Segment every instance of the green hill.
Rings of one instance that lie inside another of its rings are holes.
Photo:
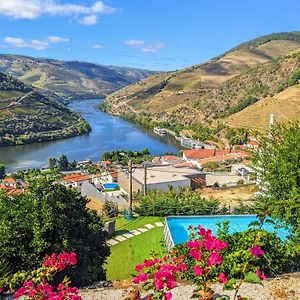
[[[222,134],[222,128],[227,125],[226,119],[230,116],[241,111],[266,97],[272,97],[298,82],[300,69],[300,32],[272,34],[242,44],[218,57],[199,65],[194,66],[178,71],[156,74],[116,92],[107,97],[106,104],[107,108],[110,113],[122,116],[150,126],[165,126],[177,132],[189,128],[194,136],[200,138],[216,138]]]
[[[13,77],[0,72],[0,146],[14,145],[51,140],[74,136],[89,132],[89,126],[82,118],[68,109],[53,98],[42,94],[37,90],[26,85]]]
[[[16,55],[0,55],[0,72],[9,74],[19,79],[25,83],[41,89],[55,93],[66,100],[73,99],[102,98],[115,91],[123,87],[152,75],[154,72],[150,71],[123,67],[105,66],[91,63],[75,61],[64,61],[42,58],[38,58]]]

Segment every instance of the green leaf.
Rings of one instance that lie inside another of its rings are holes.
[[[249,283],[260,284],[262,285],[262,282],[260,278],[253,272],[249,272],[245,274],[244,281]]]
[[[231,280],[230,278],[224,286],[223,285],[223,290],[233,290],[234,288],[235,283],[236,285],[236,280],[235,278],[231,278]]]

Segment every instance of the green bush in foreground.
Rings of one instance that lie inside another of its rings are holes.
[[[78,264],[76,269],[72,271],[75,284],[81,286],[99,280],[105,279],[105,273],[102,267],[106,259],[109,254],[109,250],[106,246],[102,220],[95,212],[86,208],[87,199],[80,196],[78,192],[58,184],[53,184],[52,180],[42,179],[31,181],[28,193],[23,194],[12,197],[0,196],[0,246],[2,258],[8,263],[12,272],[16,272],[22,270],[27,271],[35,268],[39,265],[46,254],[56,253],[65,251],[77,253]]]

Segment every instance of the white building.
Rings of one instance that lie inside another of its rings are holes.
[[[186,187],[197,188],[205,185],[205,174],[199,170],[188,168],[178,168],[168,165],[170,166],[162,166],[148,167],[146,180],[147,190],[153,190],[168,191],[169,187],[173,187],[174,189],[178,189],[181,187]],[[133,170],[132,178],[132,182],[133,192],[144,192],[144,187],[145,177],[144,168],[137,168]],[[119,174],[119,183],[121,187],[127,192],[129,192],[129,174],[125,171],[121,171]]]

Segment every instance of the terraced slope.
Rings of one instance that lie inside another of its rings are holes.
[[[0,71],[11,75],[30,85],[47,91],[54,92],[65,99],[102,98],[115,91],[137,81],[145,78],[155,73],[150,71],[131,68],[126,68],[110,66],[104,66],[91,63],[75,61],[63,61],[14,55],[0,55]]]
[[[83,134],[89,132],[89,126],[82,118],[54,100],[42,94],[38,91],[10,76],[0,73],[0,146],[15,145],[36,142],[45,141]]]
[[[278,93],[272,97],[267,97],[237,113],[232,115],[226,120],[226,124],[234,128],[248,128],[254,130],[261,131],[265,131],[268,126],[269,116],[271,114],[275,114],[276,121],[283,122],[292,119],[300,119],[300,84],[294,85],[296,86],[289,87],[282,92]]]
[[[300,32],[268,35],[243,44],[229,51],[223,55],[202,64],[193,66],[179,71],[157,74],[114,93],[107,98],[107,102],[111,107],[111,112],[115,114],[138,112],[149,112],[154,114],[166,110],[171,110],[183,104],[188,105],[208,94],[211,91],[219,87],[221,84],[248,69],[271,61],[300,47]]]

